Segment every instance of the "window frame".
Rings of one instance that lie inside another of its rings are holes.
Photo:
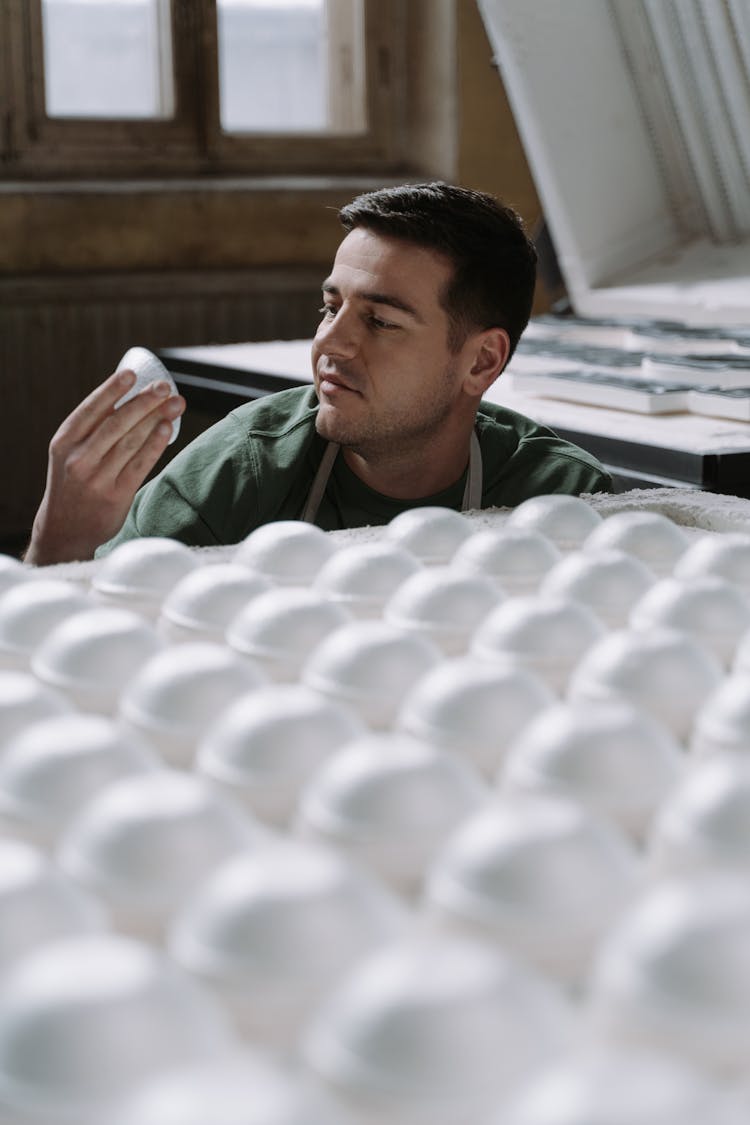
[[[363,0],[365,95],[368,128],[363,132],[232,134],[221,131],[219,116],[218,37],[216,0],[171,0],[172,53],[175,87],[175,115],[167,120],[49,118],[45,110],[42,0],[7,0],[0,9],[0,38],[8,47],[0,58],[0,95],[6,106],[0,122],[0,168],[5,176],[24,180],[99,177],[238,175],[301,175],[382,174],[403,168],[407,141],[404,117],[406,38],[409,25],[404,5],[397,0]],[[333,83],[332,98],[345,99],[346,88]],[[350,0],[327,0],[334,20],[337,6]],[[332,52],[342,46],[333,36]]]

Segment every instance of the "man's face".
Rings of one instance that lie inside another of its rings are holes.
[[[364,455],[407,449],[410,441],[423,440],[452,425],[456,405],[461,396],[461,353],[452,353],[448,346],[449,319],[438,298],[451,276],[452,266],[441,254],[398,240],[357,227],[341,242],[330,276],[323,285],[323,316],[312,346],[314,381],[320,404],[316,425],[320,435]]]

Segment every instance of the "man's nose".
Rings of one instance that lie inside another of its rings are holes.
[[[357,319],[351,310],[341,307],[333,318],[324,318],[319,327],[316,334],[316,343],[327,355],[352,357],[357,351],[359,346],[359,327]]]

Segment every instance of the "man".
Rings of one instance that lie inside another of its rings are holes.
[[[339,213],[346,232],[323,290],[322,318],[312,346],[314,388],[293,389],[244,405],[197,439],[132,498],[167,445],[171,421],[184,411],[184,400],[162,385],[136,397],[115,413],[112,407],[134,380],[131,373],[114,374],[72,413],[51,441],[47,488],[34,525],[27,561],[39,564],[91,557],[96,548],[137,536],[166,535],[196,546],[237,542],[262,523],[304,517],[325,529],[385,523],[403,509],[428,504],[455,508],[513,506],[534,494],[606,491],[612,482],[594,458],[523,416],[481,400],[506,365],[530,316],[537,258],[516,214],[484,194],[439,183],[383,189],[360,196]]]

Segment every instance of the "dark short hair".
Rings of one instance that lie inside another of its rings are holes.
[[[500,327],[508,333],[512,354],[530,316],[535,284],[537,255],[517,213],[488,194],[439,182],[385,188],[360,195],[339,211],[340,222],[347,231],[360,227],[433,250],[445,256],[453,265],[453,276],[441,295],[441,303],[449,318],[449,347],[457,351],[471,330]]]

